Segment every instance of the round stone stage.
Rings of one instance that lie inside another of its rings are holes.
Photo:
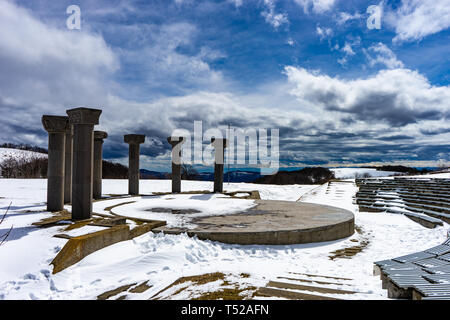
[[[248,245],[252,244],[273,245],[301,244],[336,240],[350,236],[354,233],[354,216],[350,211],[330,206],[299,202],[264,200],[255,200],[257,205],[243,212],[226,215],[202,217],[194,218],[191,222],[197,226],[193,229],[187,229],[160,227],[152,230],[156,232],[163,232],[167,234],[178,234],[186,232],[190,236],[196,236],[202,240],[218,241],[223,243]]]

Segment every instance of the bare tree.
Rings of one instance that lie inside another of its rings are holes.
[[[22,157],[10,157],[3,161],[0,165],[1,175],[5,178],[39,178],[46,177],[47,173],[47,165],[48,159],[34,156],[30,158]]]
[[[198,176],[198,171],[195,169],[194,169],[192,165],[184,164],[182,164],[181,171],[181,178],[184,180],[195,180]]]
[[[1,235],[0,236],[0,247],[4,243],[10,234],[13,228],[13,226],[11,226],[11,227],[5,234]],[[12,203],[11,202],[7,209],[4,215],[3,216],[0,221],[0,225],[1,225],[5,218],[10,208]]]

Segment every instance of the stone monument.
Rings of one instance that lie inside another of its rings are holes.
[[[227,143],[227,139],[221,138],[211,138],[211,142],[215,150],[215,154],[214,175],[214,192],[223,192],[223,188],[224,174],[223,172],[224,168],[224,152]]]
[[[172,137],[172,136],[167,138],[167,140],[172,147],[172,156],[171,154],[172,162],[172,193],[181,193],[181,157],[182,153],[181,146],[187,140],[183,137]]]
[[[81,220],[91,218],[92,210],[93,184],[93,131],[94,125],[98,124],[102,111],[97,109],[83,108],[75,108],[66,111],[69,117],[69,122],[73,127],[73,161],[72,184],[72,220]]]
[[[64,194],[64,204],[72,202],[71,201],[72,183],[72,160],[73,138],[73,129],[71,125],[68,126],[70,127],[65,136],[65,171]]]
[[[70,128],[68,117],[62,116],[56,116],[44,115],[42,118],[42,123],[45,129],[48,133],[48,170],[47,174],[48,178],[47,189],[47,211],[63,211],[64,205],[65,153],[65,144],[66,134]]]
[[[133,134],[124,135],[124,142],[129,144],[129,169],[128,173],[129,179],[129,195],[139,195],[139,175],[140,177],[139,168],[140,144],[145,142],[145,135]]]
[[[108,136],[106,132],[102,131],[94,131],[94,152],[93,175],[93,199],[100,199],[102,195],[102,156],[103,144],[104,140]]]

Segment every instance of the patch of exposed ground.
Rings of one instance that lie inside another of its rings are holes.
[[[255,190],[251,191],[240,191],[227,192],[225,191],[221,193],[232,198],[243,199],[261,199],[260,195],[258,190]],[[213,192],[206,190],[201,190],[199,191],[184,191],[177,194],[213,194]],[[160,196],[169,195],[173,195],[173,193],[169,192],[153,192],[152,195]],[[237,194],[241,194],[244,193],[249,194],[246,196],[236,196]]]
[[[236,282],[230,279],[232,275],[226,275],[219,272],[179,278],[169,286],[160,291],[151,298],[154,299],[172,299],[182,295],[183,299],[200,300],[242,300],[252,298],[257,289],[257,288],[248,284]],[[219,283],[214,284],[215,290],[205,289],[205,285],[211,284],[215,282]],[[237,278],[244,279],[248,278],[251,276],[245,273],[240,273]],[[173,292],[171,292],[173,288],[177,289]]]
[[[145,211],[162,213],[181,214],[191,214],[200,213],[201,211],[194,209],[179,209],[161,208],[150,208],[152,209],[148,209]]]
[[[147,280],[139,284],[135,283],[121,286],[112,290],[107,291],[97,296],[97,300],[106,300],[119,295],[120,293],[121,295],[115,300],[123,300],[127,298],[127,293],[142,293],[146,291],[153,286],[147,284]]]
[[[355,231],[361,236],[360,239],[350,239],[350,241],[357,243],[359,244],[345,248],[336,250],[331,252],[329,257],[331,260],[340,259],[350,259],[357,254],[361,252],[368,246],[370,242],[368,237],[366,237],[364,232],[362,228],[356,225],[355,226]]]
[[[99,218],[97,219],[88,219],[80,221],[75,221],[77,222],[72,223],[65,228],[64,227],[64,231],[68,231],[76,229],[81,228],[95,222],[102,220],[103,219]]]
[[[134,203],[137,201],[128,201],[126,202],[120,203],[115,205],[104,208],[104,211],[107,211],[114,215],[111,210],[119,206],[125,205],[128,204]]]
[[[50,227],[58,224],[64,221],[70,221],[71,219],[71,213],[66,210],[61,210],[63,211],[55,212],[51,212],[52,216],[43,219],[37,222],[32,223],[32,225],[45,228],[46,227]]]

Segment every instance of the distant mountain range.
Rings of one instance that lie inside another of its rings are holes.
[[[256,171],[244,170],[232,170],[234,171],[224,172],[224,182],[251,182],[261,177],[260,173]],[[160,172],[143,169],[140,169],[142,179],[169,179],[171,172]],[[214,181],[214,172],[198,172],[197,176],[196,176],[195,180],[204,181]]]
[[[143,179],[168,179],[170,173],[164,172],[153,171],[145,169],[140,169],[141,177]]]
[[[250,182],[276,184],[297,183],[316,183],[330,178],[328,169],[318,168],[284,168],[274,175],[261,175],[260,170],[253,168],[242,168],[224,172],[224,182]],[[0,176],[2,176],[7,168],[6,161],[9,161],[9,167],[13,166],[19,167],[18,161],[22,163],[19,165],[31,167],[38,162],[38,159],[47,159],[46,149],[23,144],[3,143],[0,147]],[[103,177],[111,179],[117,178],[124,179],[128,177],[128,168],[123,165],[105,160],[103,162]],[[422,174],[436,171],[437,168],[415,168],[393,165],[366,167],[370,169],[381,170],[384,172],[391,172],[407,174]],[[141,169],[141,179],[170,179],[171,172],[164,172]],[[199,171],[193,179],[201,181],[214,181],[214,173],[206,171]],[[331,169],[331,171],[347,171],[352,168],[341,168],[339,169]],[[42,176],[46,176],[46,169],[45,172],[35,173]],[[353,168],[355,172],[364,168]],[[371,177],[377,174],[369,173]],[[336,175],[337,179],[340,176]]]

